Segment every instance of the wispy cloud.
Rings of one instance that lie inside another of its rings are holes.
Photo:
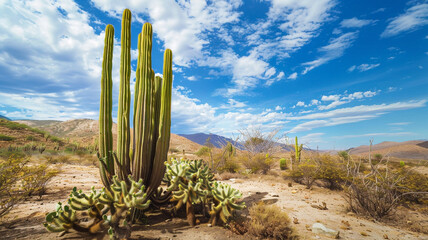
[[[348,70],[349,72],[353,72],[355,70],[359,70],[357,71],[363,72],[373,69],[379,66],[380,66],[379,62],[378,64],[362,64],[357,66],[355,65],[351,66]]]
[[[329,44],[317,50],[323,54],[316,59],[312,61],[304,63],[301,65],[306,66],[302,74],[305,74],[317,67],[318,67],[342,56],[347,48],[351,47],[353,42],[357,38],[358,32],[348,32],[336,38],[331,39]]]
[[[389,137],[402,136],[415,135],[415,133],[409,132],[395,132],[391,133],[370,133],[353,135],[349,135],[337,136],[331,138],[340,139],[355,138],[374,137]]]
[[[388,123],[388,125],[397,126],[403,126],[408,125],[412,122],[396,122],[394,123]]]
[[[406,32],[413,31],[423,26],[428,24],[428,3],[421,3],[416,5],[415,5],[406,10],[406,12],[392,19],[384,31],[381,35],[381,37],[389,37],[397,35]]]
[[[359,19],[355,17],[354,18],[346,19],[342,20],[340,24],[341,27],[344,28],[360,28],[364,26],[368,25],[374,22],[375,22],[375,20]]]

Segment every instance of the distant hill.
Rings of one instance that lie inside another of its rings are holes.
[[[52,134],[64,138],[69,138],[71,142],[78,142],[84,145],[89,145],[94,144],[99,135],[98,129],[99,125],[97,120],[85,119],[73,119],[75,120],[62,121],[40,120],[21,120],[17,121],[17,122],[26,124],[30,126],[39,128]],[[201,148],[202,146],[185,138],[179,136],[175,134],[171,134],[170,145],[170,149],[175,149],[179,151],[185,150],[185,152],[191,153],[195,152]],[[117,126],[114,122],[112,129],[113,135],[113,147],[116,148],[116,136]]]
[[[189,140],[204,146],[208,138],[210,138],[210,141],[216,148],[220,148],[227,144],[227,142],[231,142],[235,146],[241,149],[242,149],[242,145],[240,143],[236,142],[229,138],[228,138],[218,135],[210,133],[211,134],[199,133],[197,133],[193,134],[177,134]]]
[[[6,117],[7,116],[0,115],[0,119],[5,119],[10,121],[12,120]]]
[[[387,156],[399,158],[416,159],[421,159],[428,160],[428,141],[420,140],[411,140],[413,141],[398,142],[386,141],[372,146],[372,153],[374,154],[378,153],[384,155],[382,156]],[[369,145],[363,145],[355,148],[349,149],[349,153],[355,155],[367,156],[369,153]]]

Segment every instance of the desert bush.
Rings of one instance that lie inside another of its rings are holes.
[[[0,217],[6,214],[17,204],[24,199],[25,194],[21,190],[19,187],[19,181],[23,178],[25,170],[25,166],[28,162],[26,159],[22,158],[9,157],[6,161],[0,163]]]
[[[40,196],[44,194],[46,190],[46,186],[49,181],[58,172],[48,170],[45,165],[33,166],[28,165],[28,159],[11,156],[6,161],[0,162],[0,217],[6,214],[17,204],[22,201],[27,197],[36,194]]]
[[[291,226],[290,220],[287,214],[281,210],[278,206],[274,205],[266,205],[261,202],[253,206],[249,209],[251,221],[248,222],[248,226],[247,228],[250,233],[260,238],[265,239],[297,239],[297,235],[295,234],[294,230]]]
[[[280,169],[282,170],[286,170],[287,168],[286,159],[284,158],[282,158],[279,160],[280,164]]]
[[[23,124],[22,124],[15,122],[3,119],[0,119],[0,126],[2,126],[8,128],[12,130],[16,130],[27,129],[35,133],[37,133],[42,135],[46,134],[44,133],[46,132],[39,129],[35,128],[31,128],[30,126]]]
[[[334,190],[335,189],[342,189],[341,185],[345,182],[347,175],[345,163],[338,159],[335,159],[332,155],[325,154],[320,156],[319,157],[319,161],[317,162],[319,166],[319,170],[318,170],[316,178],[321,180],[327,183],[327,188]]]
[[[210,148],[206,146],[202,146],[195,154],[196,155],[199,157],[206,156],[208,156],[211,150]]]
[[[313,160],[309,159],[305,159],[307,160],[304,160],[293,168],[293,169],[290,173],[290,177],[296,182],[305,185],[307,189],[310,189],[314,183],[318,178],[318,175],[320,168],[319,164]]]
[[[31,167],[27,167],[25,176],[22,180],[22,187],[27,196],[32,196],[36,195],[40,197],[45,194],[47,189],[47,185],[52,179],[52,178],[58,174],[58,171],[53,170],[49,170],[47,166],[45,165],[39,165],[37,166]]]
[[[383,155],[378,153],[376,154],[374,154],[373,157],[374,159],[373,160],[377,161],[375,162],[379,162],[383,159]]]
[[[349,158],[349,153],[346,151],[339,151],[338,154],[338,156],[342,158],[344,160],[348,160]]]
[[[249,169],[250,173],[260,173],[265,174],[270,170],[274,163],[272,158],[267,154],[265,154],[261,153],[253,156],[249,155],[245,156],[241,159],[243,165],[248,169]]]
[[[0,141],[12,141],[16,138],[13,137],[1,134],[0,135]]]
[[[403,200],[405,200],[417,203],[428,203],[428,177],[425,175],[420,173],[413,170],[407,170],[404,168],[402,168],[397,171],[398,176],[402,180],[398,183],[398,187],[397,191],[403,195]],[[409,193],[415,193],[413,194],[407,194]]]
[[[171,153],[177,153],[180,151],[178,149],[174,148],[170,148],[169,151]]]
[[[37,140],[35,137],[30,135],[31,136],[27,136],[26,139],[28,141],[33,141]]]
[[[233,157],[224,161],[223,165],[217,167],[216,171],[220,173],[226,172],[233,173],[237,173],[241,169],[241,165],[237,157]]]

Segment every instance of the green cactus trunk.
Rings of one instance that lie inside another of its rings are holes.
[[[99,156],[101,161],[100,170],[101,179],[105,187],[111,186],[111,178],[114,174],[114,164],[112,154],[112,147],[113,143],[112,134],[112,63],[113,52],[114,36],[114,29],[112,25],[107,25],[105,33],[105,43],[102,66],[101,87],[100,109],[99,126],[100,135],[99,136]]]
[[[298,142],[298,138],[296,135],[295,140],[295,158],[296,162],[300,162],[301,158],[301,152],[303,148],[303,144],[300,144],[299,146]]]
[[[119,163],[123,169],[122,173],[130,173],[130,122],[130,85],[131,63],[131,14],[130,10],[126,9],[123,14],[122,22],[121,45],[121,54],[120,77],[120,84],[119,97],[117,127],[117,155]],[[119,173],[119,180],[124,180],[128,178]]]

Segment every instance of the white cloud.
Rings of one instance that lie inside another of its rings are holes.
[[[322,103],[318,100],[316,99],[312,99],[314,100],[311,100],[311,104],[309,105],[318,105]]]
[[[327,120],[314,120],[306,122],[299,124],[290,130],[289,132],[292,133],[304,131],[309,131],[316,128],[317,128],[340,125],[350,123],[358,122],[371,119],[377,117],[374,115],[359,115],[357,116],[338,117],[330,118]]]
[[[302,101],[298,101],[296,105],[297,106],[301,106],[299,107],[305,106],[305,103]]]
[[[305,74],[315,68],[327,63],[332,60],[336,59],[343,56],[344,52],[347,48],[351,47],[353,42],[357,38],[358,32],[348,32],[336,38],[330,40],[329,44],[317,50],[323,54],[319,57],[312,61],[301,64],[304,66],[307,66],[301,74]]]
[[[399,102],[389,104],[367,105],[361,105],[352,107],[344,108],[333,110],[326,112],[316,113],[300,116],[288,117],[289,120],[306,120],[323,118],[346,117],[351,116],[355,116],[367,114],[372,114],[376,115],[392,111],[403,110],[422,107],[426,106],[427,100],[421,100],[417,101]]]
[[[368,25],[374,22],[374,20],[357,19],[356,17],[349,19],[345,19],[340,23],[341,27],[346,28],[360,28],[364,26]]]
[[[381,37],[389,37],[397,35],[406,32],[413,31],[423,26],[428,24],[428,3],[421,3],[407,9],[406,12],[398,16],[391,21],[381,35]]]
[[[221,105],[220,108],[228,109],[233,108],[240,108],[248,106],[243,102],[238,101],[233,99],[228,99],[228,104],[226,105]]]
[[[358,71],[362,72],[370,70],[375,68],[381,65],[379,64],[362,64],[358,66],[354,65],[349,68],[348,71],[351,72],[357,69]]]
[[[381,136],[386,137],[403,136],[411,135],[415,135],[415,133],[409,132],[395,132],[391,133],[370,133],[354,135],[347,135],[332,137],[338,139],[354,138],[371,137],[376,137]]]
[[[0,39],[0,68],[8,70],[0,79],[4,85],[0,91],[12,94],[17,93],[23,94],[28,93],[41,94],[49,92],[68,92],[69,96],[63,99],[61,95],[51,99],[51,103],[55,102],[69,106],[78,107],[83,112],[91,112],[99,106],[99,83],[101,76],[101,64],[104,45],[104,32],[98,33],[93,29],[90,15],[81,9],[75,2],[63,0],[57,1],[39,0],[41,1],[7,1],[0,4],[0,31],[2,35]],[[117,100],[120,59],[120,47],[115,44],[113,62],[113,97]],[[26,116],[30,118],[28,114],[34,114],[34,118],[42,116],[51,119],[65,119],[62,114],[58,115],[47,107],[38,112],[33,109],[21,109],[22,112],[29,112]],[[74,112],[70,112],[70,118],[77,116]],[[135,78],[135,72],[131,71],[131,78]],[[64,110],[73,111],[65,106]]]
[[[276,112],[277,111],[280,111],[284,109],[284,108],[278,105],[278,106],[275,107]]]
[[[388,125],[397,126],[403,126],[408,125],[412,122],[396,122],[394,123],[388,123]]]
[[[340,99],[340,95],[331,95],[327,96],[323,95],[321,99],[323,101],[338,101]]]
[[[191,76],[187,78],[189,81],[197,81],[197,80],[195,76]]]
[[[295,80],[296,79],[298,74],[296,73],[298,72],[293,72],[295,73],[290,74],[288,78],[287,79]]]
[[[136,1],[129,0],[125,1],[105,0],[92,0],[94,6],[115,16],[121,16],[123,9],[127,8],[132,9],[134,15],[138,15],[149,16],[151,22],[153,26],[153,30],[157,37],[163,41],[165,47],[170,48],[174,54],[174,63],[183,66],[188,66],[204,57],[204,46],[210,43],[207,32],[220,31],[224,24],[232,23],[239,20],[240,13],[236,11],[243,1],[235,0],[212,1],[208,3],[204,1],[186,1],[162,0],[152,1],[148,0]],[[227,32],[222,32],[229,43],[231,39]]]
[[[299,142],[303,143],[306,146],[311,147],[309,146],[314,146],[314,144],[319,143],[324,143],[326,142],[324,138],[322,137],[326,134],[324,133],[311,133],[304,136],[299,137]]]

